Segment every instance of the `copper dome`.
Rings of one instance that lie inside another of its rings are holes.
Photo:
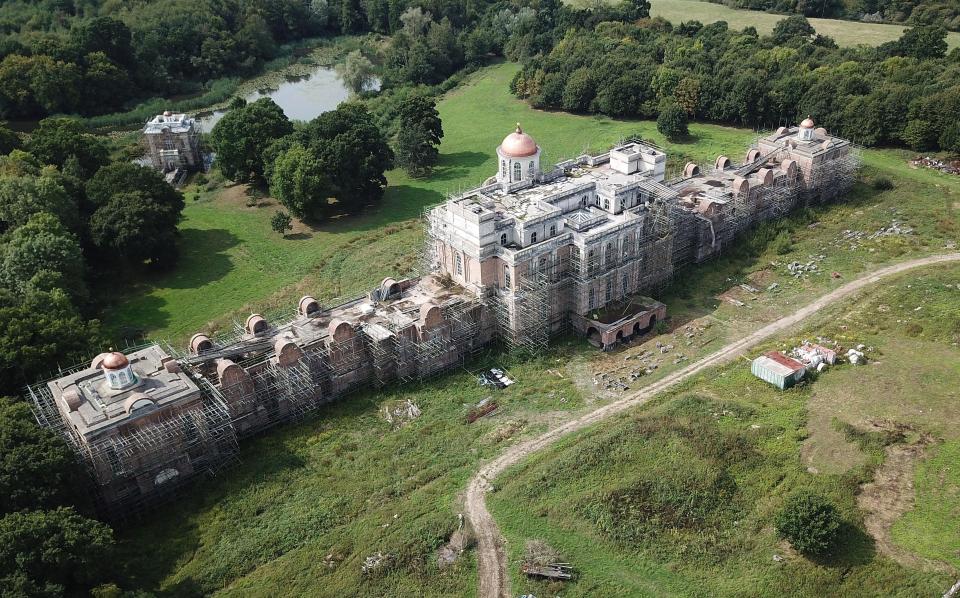
[[[814,128],[815,124],[813,120],[808,116],[807,118],[803,120],[800,124],[800,127],[805,129]]]
[[[499,149],[504,156],[515,158],[531,156],[537,153],[538,147],[536,143],[532,137],[523,132],[518,122],[515,131],[506,136],[502,142]]]
[[[129,362],[126,356],[120,352],[111,352],[104,357],[100,364],[103,369],[116,370],[121,369],[129,365]]]

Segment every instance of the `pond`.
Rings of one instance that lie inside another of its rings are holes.
[[[320,67],[309,75],[288,78],[275,89],[260,89],[244,97],[248,103],[263,97],[271,97],[279,106],[290,120],[308,121],[327,111],[333,110],[342,102],[349,98],[350,93],[334,69],[327,67]],[[204,131],[209,132],[225,113],[226,109],[196,113]],[[379,89],[379,81],[375,81],[368,89],[373,90]]]

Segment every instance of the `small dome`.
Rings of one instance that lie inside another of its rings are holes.
[[[538,146],[532,137],[522,131],[518,122],[515,131],[505,137],[500,146],[500,151],[504,156],[516,158],[531,156],[538,152]]]
[[[129,361],[123,353],[119,352],[111,352],[106,355],[101,362],[100,365],[103,369],[118,370],[126,367],[129,365]]]
[[[806,129],[810,129],[814,128],[815,124],[813,120],[809,116],[801,122],[799,126],[802,128]]]

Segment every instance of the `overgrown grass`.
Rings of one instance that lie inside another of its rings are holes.
[[[891,420],[936,433],[960,423],[957,411],[949,405],[960,371],[955,345],[948,360],[929,364],[926,357],[958,341],[960,311],[940,315],[940,332],[930,330],[919,337],[925,351],[895,353],[898,325],[917,302],[957,302],[960,267],[950,266],[901,277],[844,305],[831,308],[794,335],[767,346],[786,346],[821,333],[849,344],[861,340],[873,346],[879,365],[859,367],[844,365],[829,370],[816,381],[782,393],[752,377],[744,360],[705,374],[678,391],[613,423],[603,424],[561,442],[498,478],[490,506],[508,541],[516,593],[548,594],[562,591],[565,596],[612,595],[902,595],[925,595],[941,592],[954,581],[950,576],[910,570],[879,554],[864,529],[856,501],[857,486],[871,478],[870,468],[855,468],[839,473],[811,473],[801,456],[808,434],[808,405],[831,408],[852,440],[873,452],[904,437],[864,431],[865,420]],[[896,538],[922,555],[956,563],[956,553],[946,559],[957,508],[956,476],[946,470],[955,454],[955,441],[938,449],[937,457],[921,464],[916,510],[898,522]],[[829,556],[815,563],[797,555],[776,539],[771,522],[784,497],[803,487],[824,493],[840,506],[845,522],[844,543]],[[517,571],[523,545],[528,538],[544,538],[580,570],[577,582],[561,586],[525,580]],[[932,381],[917,393],[873,390],[898,384],[905,373],[920,366]],[[892,306],[873,319],[874,328],[861,327],[857,316],[864,301]],[[846,402],[817,403],[813,398],[839,388],[844,390]],[[938,429],[922,424],[937,417],[944,422]],[[875,382],[865,387],[856,383],[868,378]]]
[[[557,360],[567,360],[583,349],[579,343],[558,345],[551,355],[519,364],[498,356],[472,363],[470,367],[504,365],[518,383],[500,392],[478,385],[473,374],[461,371],[431,382],[355,394],[325,408],[313,422],[277,429],[242,446],[241,463],[152,515],[146,523],[121,533],[120,555],[125,587],[147,588],[172,597],[220,592],[228,595],[421,596],[460,596],[474,593],[474,568],[469,551],[449,568],[439,569],[435,552],[459,526],[456,496],[480,461],[493,455],[514,437],[542,429],[544,418],[584,407],[584,398],[569,379],[547,373]],[[384,404],[410,399],[422,409],[422,416],[399,427],[387,423],[378,412]],[[500,405],[492,415],[467,425],[466,416],[472,406],[490,396]],[[368,575],[361,573],[364,559],[379,552],[390,557],[386,567]]]

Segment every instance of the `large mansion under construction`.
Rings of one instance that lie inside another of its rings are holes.
[[[93,360],[28,389],[39,423],[63,433],[88,465],[99,488],[100,503],[107,515],[124,517],[166,495],[196,474],[216,472],[236,458],[237,440],[281,422],[298,420],[319,406],[358,388],[422,379],[463,362],[495,339],[511,349],[538,352],[554,334],[573,329],[604,350],[648,330],[665,317],[665,305],[645,296],[670,279],[677,268],[715,256],[746,228],[799,207],[824,202],[844,193],[854,181],[860,154],[848,141],[832,136],[809,120],[758,139],[740,163],[721,155],[709,168],[687,163],[680,177],[666,181],[666,154],[651,143],[632,139],[600,155],[584,155],[541,170],[541,147],[518,126],[497,148],[497,172],[481,186],[453,197],[425,212],[427,238],[421,275],[401,280],[386,279],[366,296],[327,306],[304,296],[291,313],[267,318],[257,313],[220,336],[197,332],[184,350],[158,344],[98,355]]]

